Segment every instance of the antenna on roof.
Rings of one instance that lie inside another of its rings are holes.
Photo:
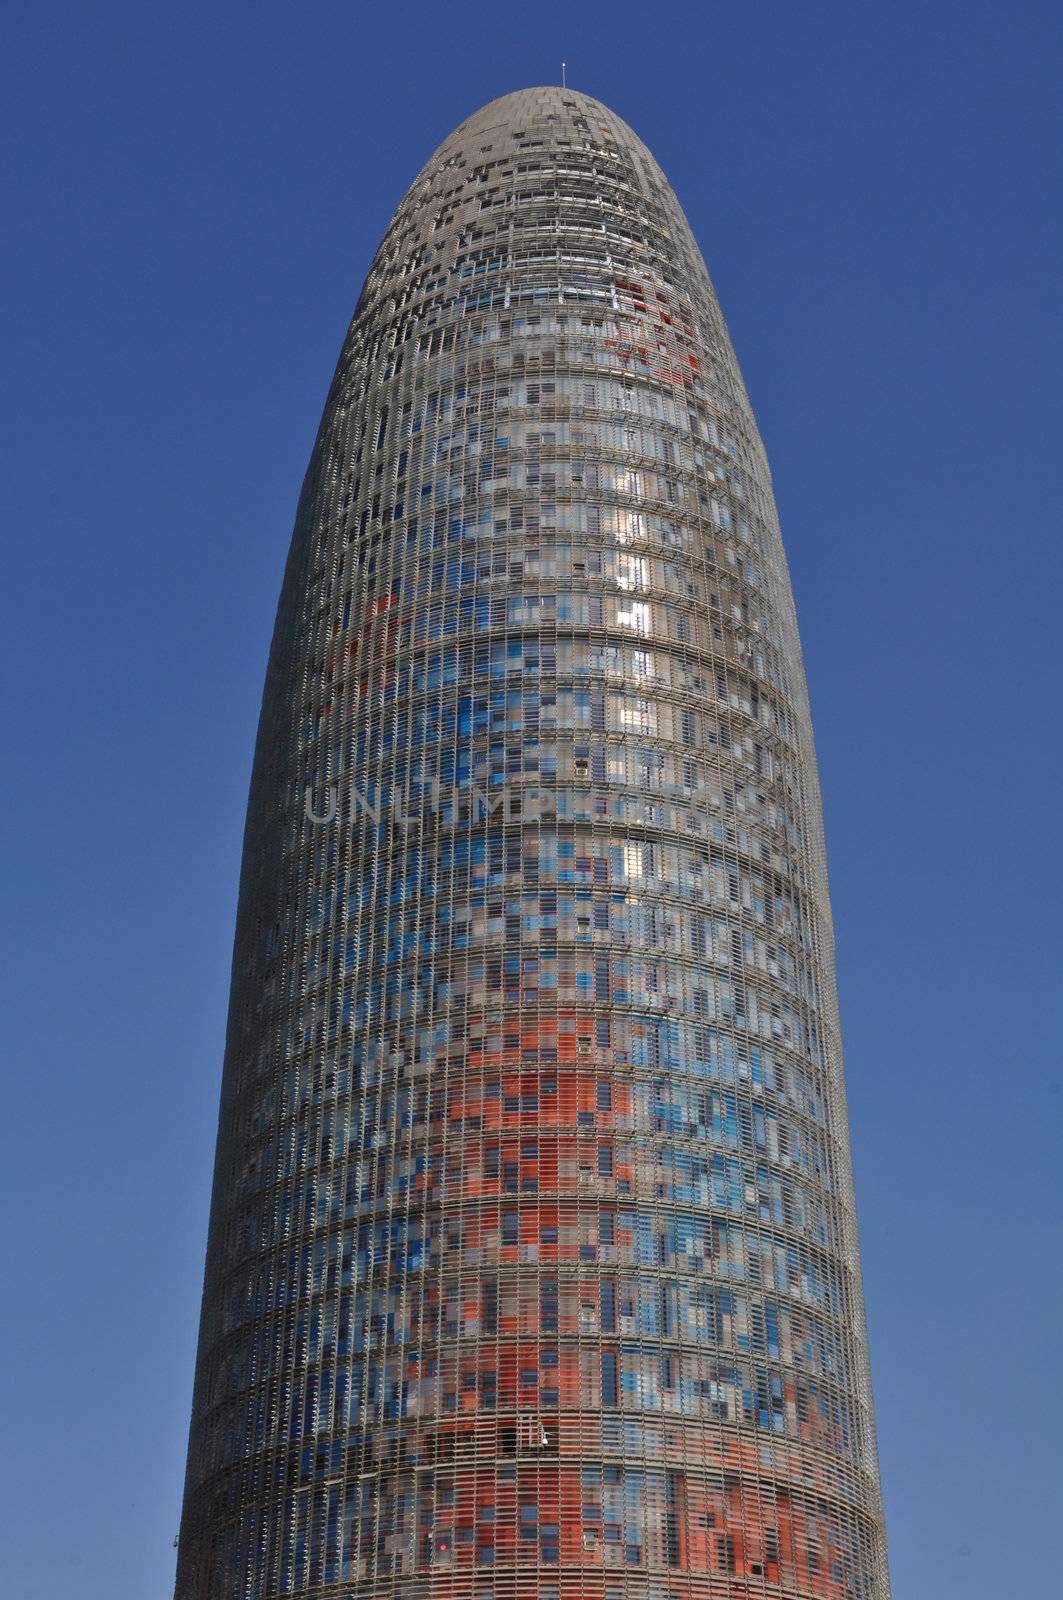
[[[566,64],[563,60],[561,64],[562,68],[562,87],[567,89]]]

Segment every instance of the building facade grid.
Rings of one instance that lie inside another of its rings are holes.
[[[815,756],[796,622],[764,453],[708,274],[674,194],[641,141],[605,106],[566,89],[534,89],[489,104],[445,140],[407,192],[372,264],[337,368],[300,501],[271,652],[249,801],[200,1343],[177,1579],[177,1600],[336,1596],[380,1600],[704,1600],[729,1594],[881,1600],[888,1596]]]

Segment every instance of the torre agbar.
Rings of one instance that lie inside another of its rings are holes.
[[[764,451],[702,256],[667,179],[629,126],[591,97],[537,87],[494,100],[446,138],[407,191],[374,258],[340,357],[301,494],[269,660],[247,818],[203,1308],[176,1588],[177,1600],[710,1600],[727,1595],[886,1600],[889,1591],[868,1367],[816,762],[795,615]]]

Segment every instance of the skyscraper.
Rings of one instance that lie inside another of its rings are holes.
[[[504,96],[462,123],[413,181],[374,259],[340,357],[298,508],[265,685],[245,840],[203,1311],[177,1580],[177,1600],[346,1596],[362,1600],[703,1600],[731,1594],[881,1600],[888,1596],[815,756],[797,630],[766,460],[709,276],[676,198],[647,150],[621,120],[587,95],[541,87]]]

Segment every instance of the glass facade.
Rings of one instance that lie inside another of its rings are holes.
[[[767,464],[712,286],[678,202],[648,151],[621,120],[588,96],[549,87],[506,95],[461,124],[412,183],[373,261],[334,378],[300,502],[271,651],[249,803],[206,1279],[176,1591],[179,1600],[336,1596],[365,1600],[702,1600],[731,1594],[887,1600],[888,1582],[865,1339],[817,776],[798,636]]]

